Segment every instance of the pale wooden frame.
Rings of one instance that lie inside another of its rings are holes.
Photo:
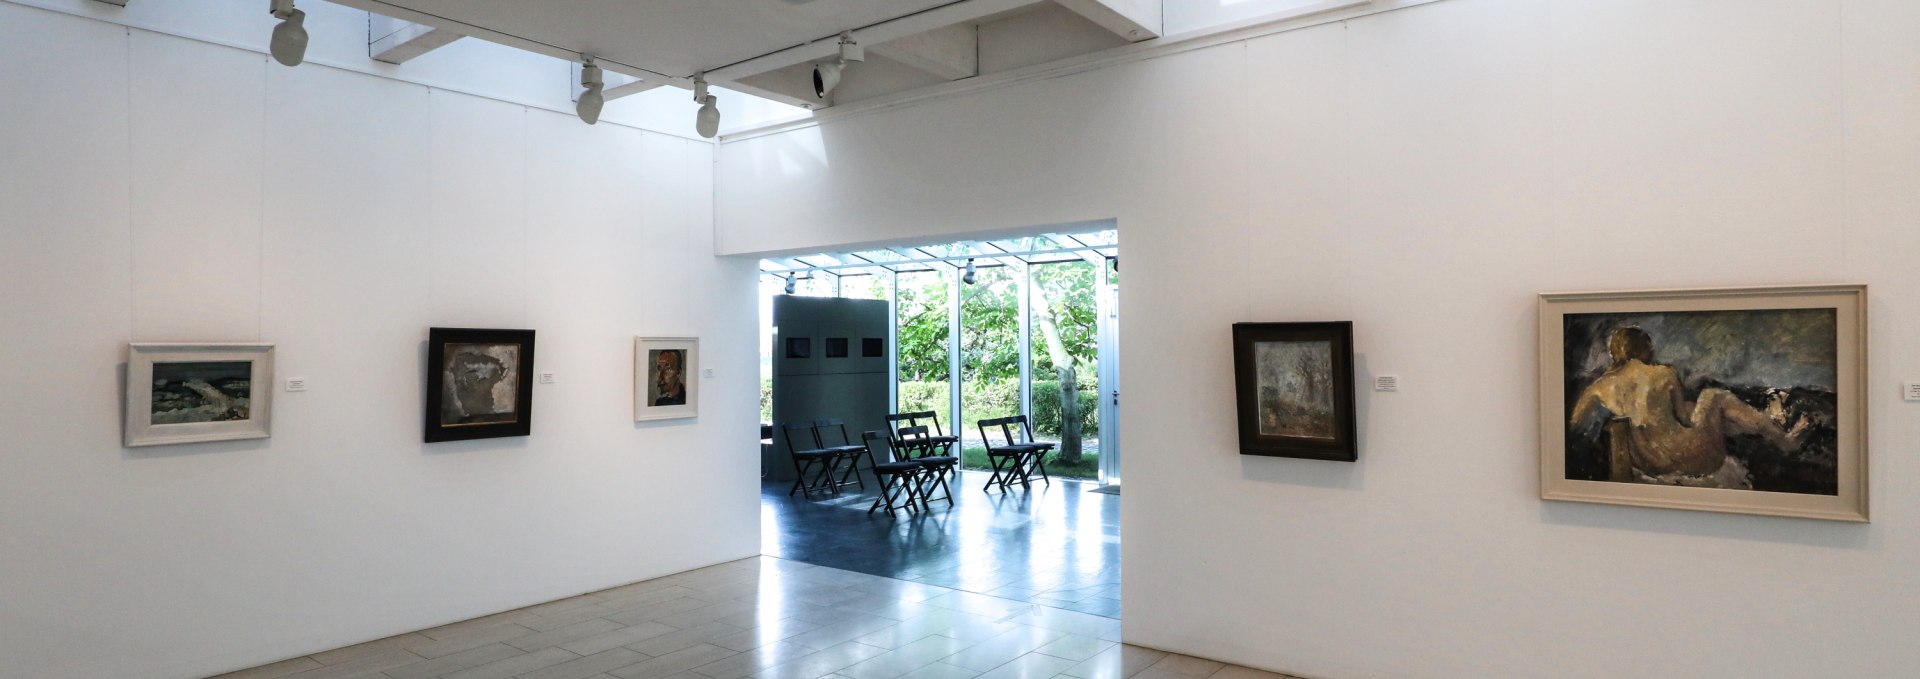
[[[125,447],[135,447],[263,438],[270,438],[273,394],[274,345],[254,343],[134,343],[129,345],[126,382],[125,420],[123,434]],[[190,361],[248,361],[251,365],[251,383],[249,399],[250,419],[238,422],[215,422],[156,425],[151,422],[153,368],[156,362]]]
[[[699,367],[698,337],[636,337],[634,355],[634,421],[642,421],[698,417],[701,371]],[[647,392],[648,363],[646,355],[647,350],[681,350],[686,351],[683,370],[687,394],[687,403],[679,406],[653,406],[648,403]]]
[[[1869,521],[1867,431],[1868,402],[1867,289],[1865,285],[1793,286],[1540,294],[1538,304],[1539,338],[1540,478],[1542,499],[1861,522]],[[1565,479],[1565,425],[1563,342],[1564,314],[1726,310],[1797,309],[1830,307],[1836,311],[1837,340],[1838,452],[1839,494],[1828,496],[1574,480]]]

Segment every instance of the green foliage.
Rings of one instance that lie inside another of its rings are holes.
[[[1062,428],[1060,392],[1058,381],[1035,381],[1032,386],[1033,412],[1032,424],[1037,436],[1059,436]],[[1089,381],[1081,381],[1076,392],[1082,424],[1082,437],[1095,438],[1099,436],[1097,417],[1099,398],[1097,386]]]
[[[1098,453],[1084,453],[1079,462],[1070,464],[1061,461],[1056,452],[1044,461],[1050,476],[1061,478],[1094,479],[1098,477],[1099,462]],[[983,447],[973,446],[964,449],[962,462],[963,468],[971,470],[991,470],[991,465]]]
[[[948,378],[949,359],[947,345],[950,330],[948,301],[949,287],[946,276],[930,273],[900,275],[898,309],[900,325],[898,336],[899,373],[903,382],[945,382]]]

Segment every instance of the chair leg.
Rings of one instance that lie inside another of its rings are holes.
[[[896,475],[882,475],[879,480],[880,486],[879,493],[867,511],[869,515],[875,511],[884,503],[888,507],[890,515],[893,510],[893,495]]]
[[[1046,485],[1050,487],[1050,477],[1044,465],[1044,459],[1048,451],[1042,451],[1034,456],[1034,460],[1035,466]]]
[[[983,487],[983,491],[988,491],[996,484],[1000,485],[1003,492],[1007,490],[1010,483],[1011,470],[1005,469],[1009,460],[1014,458],[1010,456],[996,456],[989,454],[989,460],[992,466],[992,473],[989,479]]]
[[[818,461],[819,472],[811,484],[816,491],[826,492],[836,495],[840,493],[840,488],[835,482],[839,458],[835,456],[825,458]]]

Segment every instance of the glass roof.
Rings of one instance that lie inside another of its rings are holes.
[[[783,276],[791,272],[804,273],[818,272],[837,275],[871,275],[886,272],[916,272],[954,270],[974,258],[976,267],[986,267],[1078,261],[1119,256],[1117,230],[1045,234],[979,241],[965,241],[942,244],[885,248],[837,253],[825,253],[762,259],[761,270],[770,275]]]

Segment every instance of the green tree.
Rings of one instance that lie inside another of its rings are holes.
[[[1064,263],[1034,266],[1031,270],[1034,317],[1047,352],[1035,361],[1037,370],[1051,370],[1057,382],[1061,422],[1059,460],[1067,464],[1077,464],[1082,459],[1082,416],[1078,394],[1078,375],[1083,366],[1090,370],[1095,358],[1094,349],[1097,330],[1097,314],[1095,309],[1093,272],[1089,266]]]

